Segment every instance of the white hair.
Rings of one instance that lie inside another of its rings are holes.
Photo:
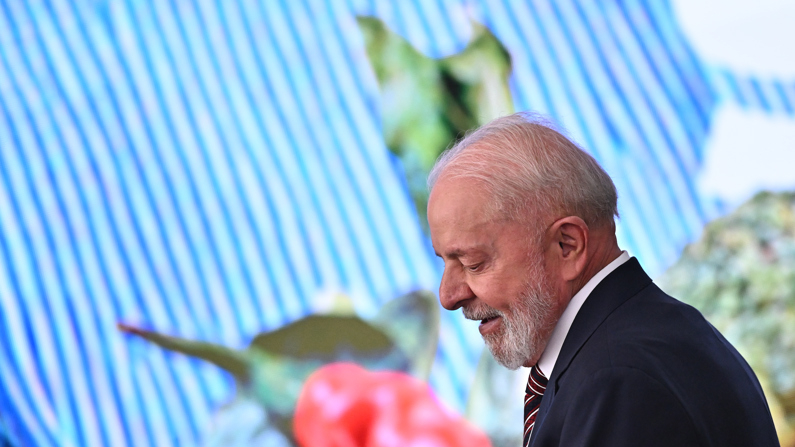
[[[558,217],[572,215],[580,217],[590,226],[613,225],[614,217],[618,217],[616,188],[611,179],[594,158],[569,139],[549,120],[541,115],[528,112],[522,112],[496,119],[470,133],[439,157],[427,178],[430,191],[440,177],[464,177],[480,181],[495,198],[492,211],[514,218],[519,214],[531,210],[543,214],[554,214]]]

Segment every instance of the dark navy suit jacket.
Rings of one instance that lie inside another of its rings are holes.
[[[531,441],[533,447],[550,446],[779,446],[778,439],[764,395],[755,374],[733,346],[695,309],[667,295],[657,287],[643,270],[636,259],[632,258],[609,275],[597,286],[581,307],[565,339],[541,404]]]

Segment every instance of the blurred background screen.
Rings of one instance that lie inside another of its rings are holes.
[[[375,322],[384,304],[415,291],[436,291],[442,270],[427,237],[425,177],[437,156],[466,130],[513,111],[532,110],[551,116],[610,173],[619,190],[619,244],[660,278],[702,234],[708,222],[727,216],[760,191],[795,191],[795,4],[791,1],[623,0],[0,0],[0,446],[281,445],[264,435],[262,407],[241,403],[242,386],[232,351],[222,360],[173,352],[200,352],[161,335],[242,352],[256,337],[315,314],[349,313]],[[768,238],[762,246],[779,250],[771,263],[788,268],[778,280],[790,286],[742,315],[784,318],[744,353],[764,352],[775,339],[782,358],[760,357],[754,366],[781,401],[782,434],[795,413],[792,375],[795,335],[780,328],[795,328],[795,245],[785,250]],[[428,365],[430,387],[447,407],[479,420],[467,406],[484,346],[476,329],[458,313],[440,313],[437,346]],[[770,215],[791,237],[792,200]],[[158,332],[147,340],[120,333],[117,323]],[[737,344],[746,332],[732,331],[735,314],[726,314],[722,327]],[[673,272],[668,282],[692,289]],[[498,427],[483,427],[496,440]],[[521,392],[510,392],[519,409]]]

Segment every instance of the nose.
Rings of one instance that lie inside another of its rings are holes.
[[[442,278],[439,291],[440,302],[443,307],[448,310],[455,310],[464,305],[466,301],[476,297],[465,280],[464,273],[459,265],[453,267],[445,267]]]

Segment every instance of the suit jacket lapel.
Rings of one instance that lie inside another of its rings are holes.
[[[563,343],[535,422],[537,426],[541,425],[547,410],[554,400],[554,395],[557,388],[557,382],[566,371],[574,358],[593,333],[612,312],[627,300],[652,282],[651,278],[644,272],[637,259],[633,257],[608,275],[605,279],[601,281],[587,298],[578,312]]]

